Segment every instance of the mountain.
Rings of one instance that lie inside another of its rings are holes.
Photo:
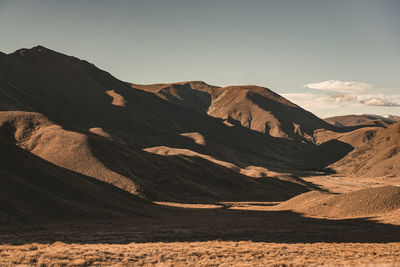
[[[368,114],[361,115],[351,115],[337,116],[323,119],[327,122],[333,125],[340,127],[363,126],[367,126],[386,127],[391,124],[395,123],[395,122],[400,120],[400,117],[392,115],[383,116]]]
[[[318,118],[289,102],[273,92],[261,87],[220,88],[199,82],[193,82],[163,86],[153,86],[152,92],[130,86],[86,61],[56,52],[41,46],[28,49],[20,49],[13,53],[0,55],[0,129],[2,141],[14,157],[7,158],[8,152],[1,155],[0,171],[8,178],[2,180],[2,188],[8,188],[2,198],[1,213],[12,217],[12,210],[20,210],[24,217],[51,217],[55,209],[65,209],[65,217],[74,218],[90,214],[85,212],[93,207],[94,216],[115,213],[117,206],[126,207],[132,212],[147,214],[151,209],[147,200],[158,201],[202,202],[225,201],[280,201],[306,191],[313,186],[291,174],[306,171],[322,171],[333,160],[321,160],[321,155],[327,155],[325,146],[317,146],[311,142],[304,143],[289,139],[275,137],[251,130],[238,124],[232,127],[225,121],[252,116],[250,128],[262,125],[256,123],[267,119],[257,116],[266,112],[267,108],[251,107],[250,103],[256,103],[262,94],[267,100],[258,105],[270,104],[271,114],[283,119],[270,128],[280,134],[290,122],[289,114],[294,114],[295,123],[311,122],[299,130],[309,132],[323,124]],[[44,203],[53,202],[58,204],[43,215],[41,211]],[[339,144],[336,157],[343,157],[348,151],[348,147]],[[72,187],[65,196],[60,190],[70,184]],[[25,202],[38,203],[31,207],[25,212]],[[72,207],[84,207],[76,215]],[[232,107],[224,111],[222,103],[228,104]],[[225,111],[231,118],[221,119]],[[210,107],[220,107],[211,111]],[[99,196],[106,196],[101,201]],[[25,164],[16,165],[20,161]]]
[[[197,81],[186,82],[167,84],[156,84],[148,85],[128,84],[133,88],[139,89],[153,93],[161,98],[170,102],[184,106],[223,120],[229,125],[239,125],[259,132],[268,134],[274,137],[300,140],[307,141],[313,141],[313,135],[315,130],[320,129],[333,129],[333,127],[319,118],[270,90],[266,88],[252,85],[220,87],[209,85],[203,82]]]
[[[343,173],[352,175],[373,177],[390,176],[398,176],[400,169],[400,122],[391,125],[386,128],[379,129],[373,137],[361,146],[350,153],[345,157],[332,165],[333,168]]]
[[[388,115],[381,116],[383,117],[394,122],[400,121],[400,116],[396,115],[392,115],[388,114]]]

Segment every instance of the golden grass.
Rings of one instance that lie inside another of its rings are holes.
[[[147,265],[170,266],[255,266],[275,265],[279,266],[362,265],[372,266],[376,265],[395,266],[400,262],[400,243],[375,244],[371,243],[364,244],[356,243],[322,243],[306,244],[300,243],[294,244],[262,243],[247,241],[236,242],[226,241],[210,241],[206,242],[183,242],[161,243],[132,243],[124,245],[92,244],[67,244],[60,242],[49,244],[38,244],[34,243],[16,246],[10,245],[0,245],[0,265],[13,265],[22,264],[27,265],[80,266],[84,265],[121,266],[131,265],[140,266]]]

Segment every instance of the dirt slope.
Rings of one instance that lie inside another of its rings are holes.
[[[398,176],[400,172],[400,164],[399,166],[400,158],[400,122],[398,122],[385,129],[379,129],[373,137],[367,142],[350,153],[344,158],[332,165],[332,167],[341,172],[354,175],[375,177],[388,175],[391,176]]]
[[[316,131],[314,135],[317,144],[322,144],[330,141],[331,140],[337,140],[344,143],[351,145],[353,148],[357,148],[368,142],[370,140],[375,137],[377,133],[382,127],[360,127],[354,128],[350,127],[350,128],[346,127],[344,132],[336,131],[332,131],[326,130]]]
[[[294,210],[308,215],[333,218],[356,217],[365,217],[381,215],[397,211],[400,207],[400,187],[390,186],[384,186],[382,187],[370,188],[337,195],[313,191],[297,196],[279,205],[277,208]]]

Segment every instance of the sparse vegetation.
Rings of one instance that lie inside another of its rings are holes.
[[[247,241],[236,242],[214,241],[203,242],[141,243],[132,243],[124,245],[94,244],[69,244],[58,242],[51,244],[27,244],[18,246],[6,245],[0,245],[0,265],[13,264],[67,266],[98,265],[106,266],[113,265],[131,265],[142,266],[146,265],[173,266],[264,266],[268,265],[281,266],[298,266],[343,265],[374,265],[395,266],[400,260],[400,243],[379,244],[341,243],[337,244],[333,243],[296,244],[262,243]]]

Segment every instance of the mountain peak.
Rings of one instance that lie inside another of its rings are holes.
[[[39,52],[48,51],[52,51],[52,50],[45,47],[41,45],[37,45],[37,46],[31,48],[30,50],[36,51]]]
[[[38,45],[31,48],[22,48],[17,50],[12,53],[9,54],[12,55],[17,55],[22,56],[37,55],[39,54],[51,52],[56,53],[56,52],[43,46],[39,45]]]

